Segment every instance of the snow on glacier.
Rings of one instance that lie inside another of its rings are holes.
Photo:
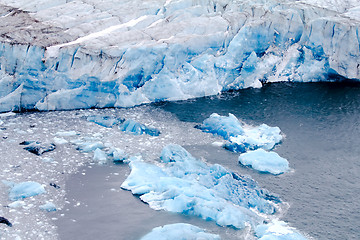
[[[0,0],[1,25],[0,52],[0,112],[28,109],[51,110],[101,107],[126,107],[156,101],[185,99],[216,94],[222,91],[253,87],[261,87],[262,83],[278,81],[325,81],[329,79],[360,79],[359,16],[359,2],[355,0],[348,1],[328,0],[307,1],[217,0],[191,1],[185,0],[169,1],[161,0],[124,2],[91,0],[73,1],[27,1]]]
[[[258,150],[251,151],[244,153],[242,153],[239,157],[239,161],[242,165],[249,166],[259,171],[271,173],[276,175],[279,174],[290,171],[289,170],[289,165],[288,161],[284,158],[280,157],[277,153],[273,152],[269,152],[262,149],[256,149]]]
[[[215,221],[219,226],[231,226],[239,229],[243,229],[247,226],[255,226],[261,223],[264,219],[264,215],[272,215],[280,211],[280,205],[281,201],[277,196],[270,194],[267,190],[259,188],[254,180],[248,177],[241,176],[224,168],[219,164],[210,165],[196,159],[182,147],[178,145],[168,145],[162,150],[161,157],[162,163],[159,165],[137,160],[130,161],[131,173],[123,183],[121,187],[130,191],[134,194],[139,195],[141,200],[149,204],[150,207],[156,210],[164,210],[197,216],[207,220]]]
[[[151,232],[142,237],[141,240],[172,240],[181,238],[183,240],[221,240],[220,236],[214,234],[208,233],[207,233],[202,229],[198,227],[194,226],[190,224],[180,223],[176,223],[154,228]]]
[[[227,149],[236,152],[245,152],[249,150],[255,150],[261,148],[266,150],[270,150],[274,148],[276,144],[280,143],[282,139],[281,130],[277,127],[271,127],[265,124],[261,124],[260,126],[256,127],[247,127],[236,118],[233,114],[229,114],[229,116],[221,116],[216,113],[214,113],[210,115],[210,117],[205,119],[202,124],[195,126],[205,132],[208,132],[217,135],[221,136],[227,141],[224,146]]]

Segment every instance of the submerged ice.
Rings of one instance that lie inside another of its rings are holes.
[[[189,224],[181,223],[177,223],[175,224],[171,224],[160,227],[155,228],[149,233],[140,239],[143,240],[172,240],[176,239],[189,240],[221,240],[220,236],[213,234],[207,233],[202,229],[198,227]]]
[[[259,188],[256,182],[248,177],[241,176],[224,168],[219,164],[209,165],[195,158],[183,148],[178,145],[168,145],[163,150],[161,154],[162,163],[159,165],[137,160],[130,161],[131,173],[121,186],[125,189],[132,191],[133,194],[140,195],[140,199],[149,204],[150,207],[156,210],[164,210],[197,216],[207,220],[211,220],[222,226],[231,226],[242,230],[247,225],[255,226],[261,223],[264,219],[264,215],[272,215],[280,210],[279,205],[281,202],[277,196],[270,194],[267,190]]]
[[[51,110],[102,107],[126,107],[149,102],[185,99],[216,94],[222,91],[253,87],[261,87],[262,83],[280,81],[325,81],[329,78],[360,80],[360,68],[359,1],[284,1],[214,0],[196,1],[180,0],[174,1],[154,0],[150,3],[136,0],[128,2],[87,0],[77,1],[57,1],[1,0],[0,69],[0,112],[28,109]]]

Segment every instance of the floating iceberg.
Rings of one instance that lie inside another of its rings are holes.
[[[154,128],[151,128],[144,125],[131,119],[127,120],[120,125],[119,124],[119,129],[122,131],[134,134],[135,135],[139,135],[146,134],[152,136],[158,136],[160,135],[160,131]]]
[[[195,126],[205,132],[212,133],[223,137],[227,141],[224,147],[229,150],[235,152],[245,152],[249,150],[254,150],[260,148],[267,150],[271,150],[276,144],[280,143],[282,139],[281,130],[277,127],[271,127],[265,124],[263,124],[257,127],[249,128],[244,127],[240,122],[235,116],[230,113],[228,117],[226,116],[221,116],[213,112],[209,118],[205,119],[201,125]]]
[[[0,40],[0,112],[29,109],[48,110],[113,107],[128,107],[144,103],[168,100],[180,100],[217,94],[222,91],[233,90],[250,87],[261,87],[263,83],[279,81],[297,81],[304,82],[349,79],[360,80],[359,1],[319,1],[235,0],[194,1],[184,0],[170,1],[154,0],[150,3],[138,0],[128,2],[83,0],[79,1],[55,1],[1,0],[3,12]],[[20,21],[23,27],[18,27]]]
[[[281,157],[275,152],[269,152],[262,149],[256,149],[258,150],[251,151],[244,153],[239,156],[239,162],[244,165],[249,166],[250,166],[255,169],[262,172],[266,172],[274,174],[280,174],[289,171],[289,164],[287,160]]]
[[[56,149],[56,145],[52,143],[44,143],[33,141],[23,141],[25,142],[21,142],[20,145],[25,145],[24,149],[39,156],[46,152],[52,151]]]
[[[11,186],[9,193],[9,199],[12,201],[21,200],[21,199],[29,197],[34,196],[41,194],[46,193],[46,191],[44,187],[40,184],[36,182],[29,181],[27,182],[22,182]]]
[[[123,120],[125,119],[120,119],[107,116],[101,116],[95,115],[97,116],[91,116],[87,117],[87,120],[91,122],[93,122],[99,125],[104,127],[111,128],[112,126],[117,125],[125,121]]]
[[[280,198],[271,194],[267,190],[259,188],[256,182],[248,177],[241,176],[226,169],[219,164],[209,165],[196,159],[189,153],[179,145],[167,145],[162,151],[161,155],[162,165],[157,165],[137,160],[130,161],[131,172],[127,179],[122,183],[122,188],[132,191],[133,194],[140,195],[140,199],[149,204],[150,207],[156,210],[164,210],[198,216],[204,219],[215,221],[218,225],[225,226],[230,226],[241,229],[249,224],[253,226],[261,224],[264,216],[256,213],[257,212],[270,215],[279,211]]]
[[[308,239],[306,238],[296,231],[296,229],[288,226],[285,222],[276,220],[274,220],[268,224],[265,224],[257,226],[255,230],[257,238],[258,236],[260,240],[304,240]]]
[[[149,233],[140,239],[143,240],[173,240],[177,239],[188,240],[221,240],[220,236],[213,234],[207,233],[202,229],[192,225],[183,223],[179,223],[175,224],[171,224],[160,227],[155,228]]]
[[[51,202],[47,202],[44,204],[39,206],[40,209],[48,212],[56,211],[57,210],[55,204]]]

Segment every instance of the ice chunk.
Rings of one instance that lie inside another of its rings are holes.
[[[12,187],[11,188],[9,194],[9,199],[12,201],[14,201],[25,198],[38,195],[41,194],[46,193],[46,191],[44,187],[39,183],[30,181],[26,182],[23,182],[16,184]]]
[[[280,143],[283,137],[282,137],[280,128],[276,127],[271,127],[265,124],[260,125],[260,126],[248,129],[246,129],[243,135],[234,136],[229,138],[231,139],[225,144],[225,148],[235,152],[243,152],[249,150],[254,150],[260,148],[267,150],[273,149],[276,144]]]
[[[119,127],[120,130],[126,132],[133,133],[131,134],[138,135],[147,134],[151,136],[159,136],[160,132],[159,130],[145,126],[145,125],[135,121],[131,119],[129,119],[122,123]]]
[[[212,113],[209,118],[205,119],[201,125],[195,126],[198,128],[204,131],[205,132],[216,134],[223,137],[223,138],[227,140],[231,137],[237,136],[242,134],[245,132],[244,131],[241,124],[237,118],[232,114],[229,114],[229,116],[221,116],[216,113]]]
[[[94,115],[96,116],[91,116],[87,117],[87,120],[91,122],[93,122],[101,126],[105,127],[110,128],[115,125],[117,125],[125,121],[124,120],[124,119],[115,118],[108,116],[102,116]]]
[[[281,142],[282,138],[281,132],[278,127],[271,127],[265,124],[259,125],[261,126],[251,128],[242,126],[240,122],[233,114],[229,114],[229,116],[221,116],[213,112],[209,118],[205,119],[201,125],[195,126],[205,132],[212,133],[223,137],[227,141],[224,146],[228,150],[236,152],[245,152],[249,150],[254,150],[260,148],[271,150],[277,144]]]
[[[55,144],[60,145],[68,143],[68,141],[63,138],[60,138],[57,137],[53,138]]]
[[[16,201],[15,201],[9,204],[8,206],[11,208],[18,208],[22,207],[26,205],[25,201],[18,200]]]
[[[70,141],[74,144],[77,145],[77,150],[84,152],[91,152],[96,150],[97,149],[103,149],[105,147],[103,143],[99,141],[86,141],[79,139],[80,140]]]
[[[269,152],[262,149],[256,149],[258,150],[251,151],[244,153],[239,156],[239,162],[244,165],[249,166],[250,166],[255,169],[262,172],[266,172],[274,174],[279,174],[290,171],[289,170],[289,164],[287,160],[281,157],[275,152]]]
[[[21,142],[20,145],[26,145],[26,147],[24,147],[24,149],[39,156],[46,152],[52,151],[56,149],[56,145],[52,143],[44,143],[33,141],[23,141],[25,142]]]
[[[121,186],[125,189],[131,190],[133,194],[138,194],[143,201],[149,204],[150,207],[157,210],[164,210],[198,216],[204,219],[211,220],[222,226],[232,226],[240,229],[245,227],[246,223],[254,226],[262,222],[262,216],[255,213],[273,214],[279,210],[278,205],[281,202],[279,198],[271,194],[266,189],[260,189],[255,181],[248,177],[241,176],[224,168],[219,164],[209,165],[196,159],[189,153],[179,145],[167,145],[163,150],[161,155],[162,165],[158,166],[153,164],[135,160],[130,162],[131,173]]]
[[[99,162],[99,163],[103,163],[106,162],[107,158],[107,156],[105,152],[98,148],[96,148],[96,150],[94,152],[93,160]]]
[[[183,240],[221,240],[220,236],[213,234],[207,233],[202,229],[198,227],[189,224],[181,223],[177,223],[175,224],[171,224],[160,227],[155,228],[149,233],[140,239],[143,240],[173,240],[181,238]]]
[[[74,136],[79,135],[76,131],[60,131],[56,133],[57,136],[62,137],[70,137]]]
[[[51,202],[47,202],[44,204],[39,206],[40,209],[48,212],[56,211],[57,210],[55,204]]]
[[[306,240],[307,238],[298,233],[295,228],[289,227],[285,222],[276,220],[274,220],[270,223],[257,226],[255,230],[257,238],[258,236],[260,240]]]
[[[128,158],[128,156],[125,152],[124,150],[117,148],[111,148],[109,152],[109,155],[113,157],[113,161],[116,162],[122,162]]]

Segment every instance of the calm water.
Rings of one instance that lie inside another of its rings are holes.
[[[278,126],[286,135],[284,142],[276,148],[276,152],[288,159],[294,172],[277,176],[258,173],[251,169],[240,166],[237,161],[239,155],[211,145],[193,145],[185,146],[193,155],[205,158],[208,162],[221,164],[239,173],[251,175],[263,187],[281,196],[282,199],[290,204],[290,208],[281,219],[316,239],[360,239],[360,199],[360,84],[317,83],[303,84],[288,84],[280,83],[266,86],[261,89],[248,89],[212,97],[186,101],[156,104],[152,106],[175,114],[181,121],[199,123],[214,112],[224,115],[231,112],[246,123],[256,125],[263,123],[273,126]],[[152,210],[129,192],[120,190],[119,186],[129,172],[128,165],[88,166],[69,179],[67,184],[69,204],[66,209],[57,214],[65,214],[56,221],[61,239],[98,239],[138,239],[154,227],[175,222],[186,222],[208,229],[212,232],[222,235],[223,239],[241,239],[242,235],[233,230],[218,227],[213,223],[190,217]]]

